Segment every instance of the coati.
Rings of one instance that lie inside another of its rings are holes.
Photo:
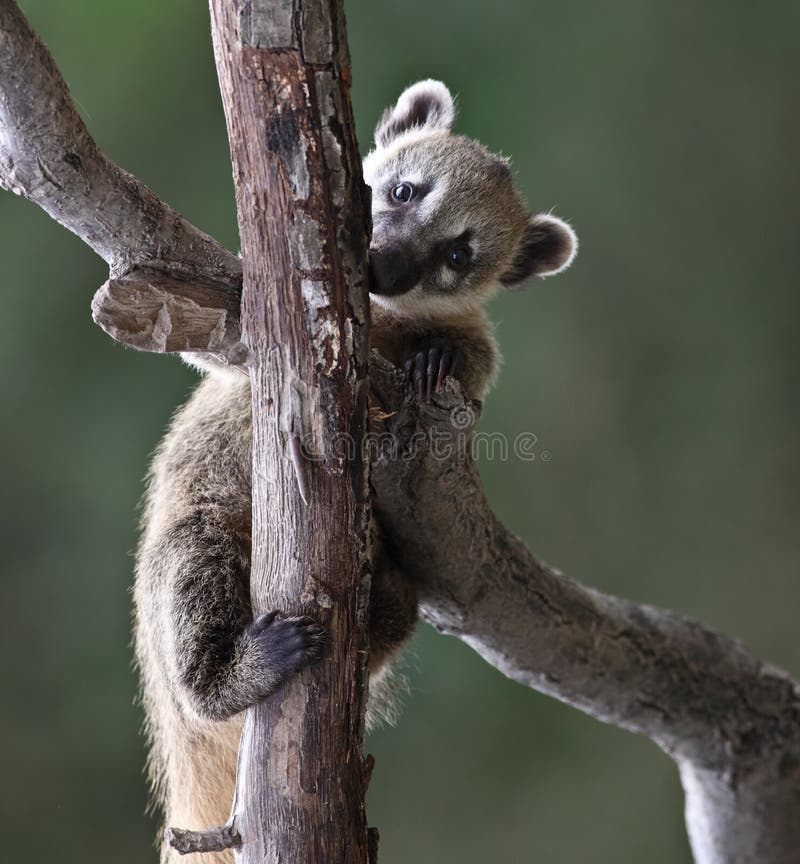
[[[283,681],[320,657],[323,632],[312,620],[273,613],[253,620],[249,599],[251,508],[251,431],[249,378],[227,372],[207,375],[175,418],[156,455],[149,476],[135,584],[136,649],[151,749],[150,774],[168,824],[198,830],[226,822],[233,793],[241,711],[274,691]],[[513,285],[533,275],[546,276],[563,270],[574,258],[577,242],[570,226],[548,214],[529,216],[513,184],[509,164],[472,139],[452,134],[454,101],[444,84],[428,80],[409,87],[377,124],[374,148],[364,161],[365,181],[371,186],[374,230],[370,249],[372,346],[396,364],[405,366],[419,399],[428,399],[453,374],[469,397],[482,399],[497,370],[499,354],[482,305],[500,285]],[[411,633],[417,617],[415,589],[382,548],[375,563],[369,615],[370,674],[375,676]],[[233,860],[229,852],[204,858],[216,864]],[[163,862],[171,861],[173,853],[164,847]]]

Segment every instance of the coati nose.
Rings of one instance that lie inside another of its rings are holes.
[[[369,251],[370,286],[370,292],[379,295],[399,295],[407,292],[415,286],[419,279],[419,269],[408,251],[397,247]]]

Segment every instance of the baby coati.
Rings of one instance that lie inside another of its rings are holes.
[[[253,619],[249,599],[251,511],[251,429],[249,380],[244,374],[210,372],[175,419],[154,460],[149,480],[135,583],[136,643],[151,750],[151,778],[169,825],[200,829],[226,822],[232,801],[241,712],[321,655],[322,631],[312,620],[275,613]],[[370,251],[372,326],[372,346],[396,364],[405,365],[419,399],[426,400],[453,374],[469,397],[482,399],[495,374],[500,357],[482,305],[499,285],[513,285],[531,276],[546,276],[566,268],[576,252],[576,236],[565,223],[549,215],[529,216],[514,186],[508,163],[469,138],[453,135],[454,102],[445,85],[427,80],[408,88],[376,126],[375,147],[364,162],[365,179],[372,189],[373,238]],[[417,617],[415,590],[382,548],[375,563],[369,614],[370,674],[374,678],[409,635]],[[204,858],[220,864],[231,860],[230,852]]]

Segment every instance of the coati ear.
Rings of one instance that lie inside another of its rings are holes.
[[[515,285],[531,276],[543,277],[555,274],[567,268],[572,262],[577,252],[578,244],[577,236],[571,227],[564,221],[548,214],[538,214],[530,218],[512,264],[500,277],[500,282],[507,286]]]
[[[386,147],[399,136],[410,131],[428,131],[449,130],[455,121],[455,110],[454,101],[447,87],[441,82],[429,79],[413,84],[403,92],[394,106],[385,111],[375,130],[375,142],[378,147]]]

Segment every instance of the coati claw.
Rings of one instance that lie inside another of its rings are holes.
[[[405,369],[412,384],[416,388],[417,397],[420,402],[430,402],[434,392],[440,392],[446,377],[454,374],[457,366],[458,352],[450,340],[445,337],[434,337],[429,344],[416,352],[405,364]]]
[[[285,678],[318,661],[324,656],[327,638],[326,629],[307,616],[283,616],[277,609],[256,618],[249,629],[250,638],[257,644],[264,661],[274,672],[277,678]]]

